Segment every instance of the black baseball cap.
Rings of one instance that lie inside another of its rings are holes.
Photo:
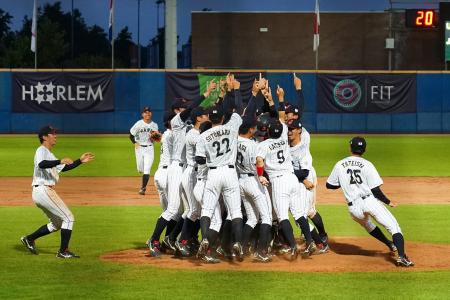
[[[364,153],[366,149],[366,142],[364,138],[359,136],[355,136],[357,137],[354,137],[350,140],[351,152],[356,154],[360,154],[360,155]]]
[[[209,119],[215,124],[219,123],[224,115],[224,112],[221,106],[219,105],[215,106],[213,106],[209,111]]]
[[[49,134],[54,134],[56,133],[56,129],[50,125],[48,125],[46,126],[41,128],[38,133],[38,137],[41,138],[44,136],[47,136]]]
[[[145,106],[144,108],[143,106],[142,113],[147,112],[152,112],[149,106]]]
[[[292,119],[294,120],[289,120],[287,123],[288,128],[291,129],[302,129],[302,125],[299,119]]]
[[[172,110],[180,108],[186,108],[187,105],[185,100],[182,98],[176,98],[172,103],[171,108]]]
[[[269,138],[277,139],[278,138],[281,136],[283,130],[283,126],[278,120],[270,123],[268,127],[268,134]]]
[[[293,105],[289,105],[286,109],[285,111],[286,115],[288,113],[292,113],[296,115],[299,115],[300,114],[300,110],[298,106]]]
[[[207,115],[208,113],[205,109],[200,106],[195,108],[191,111],[190,117],[193,123],[197,122],[196,121],[196,118],[203,115]]]

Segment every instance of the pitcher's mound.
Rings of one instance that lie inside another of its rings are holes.
[[[124,263],[155,266],[161,268],[203,270],[265,271],[306,272],[358,272],[414,270],[425,270],[450,269],[450,245],[442,245],[411,242],[406,243],[407,256],[415,263],[415,267],[401,268],[396,266],[394,257],[390,254],[388,248],[373,238],[338,237],[330,240],[331,251],[325,254],[311,256],[305,259],[299,257],[296,261],[290,262],[287,256],[274,256],[272,262],[266,263],[255,262],[251,257],[246,257],[243,262],[223,260],[217,264],[207,264],[193,258],[183,259],[164,254],[159,258],[149,257],[147,249],[132,249],[111,253],[107,253],[101,256],[101,260]]]

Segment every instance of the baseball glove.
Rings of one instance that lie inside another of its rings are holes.
[[[157,131],[154,131],[150,132],[150,137],[153,142],[160,142],[162,137],[161,133]]]

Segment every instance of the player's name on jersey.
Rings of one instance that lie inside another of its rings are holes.
[[[243,144],[242,143],[238,145],[238,149],[243,151],[246,152],[247,147]]]
[[[142,128],[138,130],[139,133],[146,132],[150,132],[154,130],[153,128],[147,128],[149,127],[145,128]]]
[[[286,141],[282,140],[281,141],[272,143],[271,145],[270,143],[269,149],[272,150],[283,147],[285,144],[286,146]]]
[[[225,135],[230,135],[230,130],[225,128],[220,129],[222,130],[214,131],[206,137],[206,141],[209,142],[213,140],[221,137]]]
[[[357,166],[355,167],[363,168],[364,166],[365,165],[361,162],[359,161],[355,161],[351,160],[350,161],[346,161],[342,162],[342,164],[343,168],[344,168],[352,166]]]

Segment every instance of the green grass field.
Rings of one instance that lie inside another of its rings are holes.
[[[450,136],[370,136],[366,138],[368,145],[365,157],[373,162],[382,176],[450,176]],[[138,176],[135,166],[134,149],[127,136],[76,136],[60,135],[53,151],[58,158],[69,157],[75,159],[83,152],[90,151],[96,155],[95,163],[87,165],[65,174],[63,176]],[[32,176],[34,152],[39,145],[38,137],[30,136],[2,136],[0,152],[0,176]],[[319,176],[328,176],[335,162],[348,155],[348,145],[351,135],[341,135],[335,136],[320,135],[312,137],[311,150],[314,159],[313,163]],[[155,144],[155,160],[152,175],[156,169],[159,158],[159,144]]]
[[[54,258],[59,244],[59,233],[42,238],[36,243],[41,254],[37,256],[30,255],[20,243],[19,238],[47,221],[41,210],[34,207],[10,207],[0,206],[0,299],[7,299],[81,299],[152,299],[164,297],[164,299],[242,299],[359,298],[375,299],[382,298],[441,299],[450,298],[450,270],[412,272],[406,269],[400,272],[354,273],[324,273],[246,272],[229,271],[205,272],[194,270],[168,270],[145,266],[125,265],[99,261],[98,257],[105,252],[141,247],[153,229],[161,208],[142,206],[108,207],[96,206],[77,206],[71,207],[76,219],[71,248],[83,257],[79,260],[65,261]],[[367,158],[373,162],[382,176],[450,176],[450,136],[368,136]],[[59,158],[68,157],[77,158],[84,150],[96,153],[96,161],[67,173],[62,176],[137,176],[133,147],[126,136],[93,136],[77,137],[60,135],[54,152]],[[414,241],[443,244],[450,244],[450,205],[400,205],[394,212],[408,241]],[[39,140],[33,136],[2,136],[0,140],[0,176],[32,176],[33,156]],[[312,148],[315,166],[320,176],[327,176],[336,161],[347,155],[349,136],[312,136]],[[366,232],[349,217],[345,205],[324,205],[319,208],[331,236],[367,236]]]

